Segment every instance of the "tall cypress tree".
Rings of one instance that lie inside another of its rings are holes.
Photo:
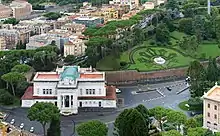
[[[207,80],[214,82],[216,82],[218,79],[219,74],[218,69],[215,58],[213,59],[212,60],[210,57],[209,62],[207,69]]]
[[[47,136],[61,136],[60,121],[60,119],[56,120],[53,119],[50,124],[50,126],[47,131]]]

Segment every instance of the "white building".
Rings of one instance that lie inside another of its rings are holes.
[[[78,107],[87,107],[92,108],[90,107],[111,108],[116,108],[116,88],[113,86],[106,86],[105,81],[105,72],[99,72],[93,71],[91,67],[89,68],[81,68],[77,66],[65,66],[61,68],[57,68],[56,72],[38,72],[35,76],[33,80],[33,86],[29,87],[28,88],[25,93],[22,97],[22,107],[31,107],[34,103],[41,102],[51,102],[55,104],[60,110],[61,114],[67,115],[74,114],[78,114]]]

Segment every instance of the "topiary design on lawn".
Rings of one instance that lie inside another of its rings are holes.
[[[139,52],[139,55],[140,57],[136,59],[141,63],[145,63],[145,66],[150,67],[152,67],[156,65],[159,66],[164,67],[162,68],[172,67],[173,63],[177,63],[177,60],[174,58],[178,56],[177,55],[176,53],[171,53],[165,49],[159,49],[145,48],[144,50]],[[154,58],[158,58],[156,57],[161,57],[165,59],[166,61],[167,62],[163,65],[156,64],[154,61]],[[153,64],[155,65],[152,65]]]

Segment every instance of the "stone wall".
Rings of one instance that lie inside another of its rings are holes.
[[[186,75],[186,74],[188,67],[182,67],[184,68],[179,68],[164,70],[159,71],[143,72],[139,72],[135,70],[117,71],[106,72],[106,79],[108,84],[115,85],[125,85],[129,84],[129,85],[137,83],[147,82],[151,83],[164,81],[168,80],[172,80],[182,79],[187,76]],[[202,64],[206,66],[207,64],[207,62],[203,62]]]

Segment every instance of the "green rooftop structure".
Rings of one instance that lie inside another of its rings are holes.
[[[69,67],[65,67],[63,72],[62,73],[60,79],[61,77],[61,80],[65,79],[76,80],[80,75],[78,72],[78,67],[76,66],[71,66]]]

